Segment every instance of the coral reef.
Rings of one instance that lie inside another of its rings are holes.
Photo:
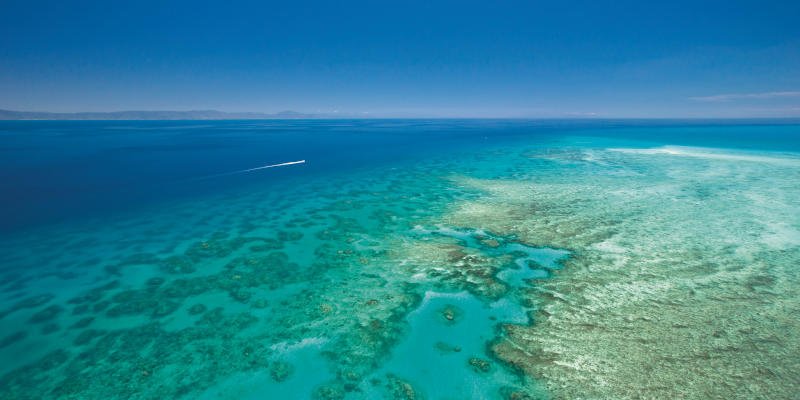
[[[559,176],[531,171],[524,180],[479,180],[457,177],[456,182],[487,193],[482,199],[455,204],[445,221],[453,224],[482,227],[499,233],[516,235],[526,242],[572,249],[575,254],[554,279],[538,281],[528,292],[538,309],[534,326],[508,326],[508,339],[498,343],[495,352],[544,383],[555,398],[792,398],[797,389],[800,364],[793,355],[800,351],[797,320],[799,280],[792,267],[800,261],[800,222],[793,210],[800,201],[800,191],[790,183],[800,171],[800,163],[767,157],[754,161],[731,160],[725,152],[682,154],[678,151],[655,155],[633,151],[575,150],[545,154],[548,161],[572,166]],[[532,152],[527,155],[536,161],[541,153]]]
[[[0,343],[0,398],[125,399],[283,397],[292,395],[322,399],[479,397],[490,399],[591,398],[793,398],[798,388],[800,341],[798,337],[800,238],[798,168],[796,158],[681,149],[653,150],[590,148],[562,143],[556,148],[514,146],[484,149],[449,159],[308,180],[302,184],[242,190],[78,227],[56,227],[0,244],[8,269],[3,271]]]

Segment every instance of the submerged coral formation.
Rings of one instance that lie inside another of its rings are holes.
[[[793,156],[677,148],[645,149],[578,146],[565,143],[498,146],[400,169],[384,168],[313,180],[288,188],[235,192],[81,226],[51,227],[2,243],[3,270],[0,345],[0,398],[110,399],[203,398],[434,399],[443,397],[502,399],[569,398],[792,398],[800,386],[797,266],[800,262],[799,161]]]
[[[12,277],[6,288],[7,296],[20,297],[4,310],[5,321],[41,325],[53,322],[65,327],[53,341],[34,331],[9,332],[2,341],[5,355],[20,354],[19,362],[6,364],[1,389],[6,398],[90,398],[241,397],[283,393],[291,397],[341,398],[378,395],[421,399],[430,382],[406,383],[409,366],[376,372],[390,358],[409,330],[421,328],[406,318],[420,305],[426,290],[471,292],[470,305],[479,309],[503,296],[508,287],[494,275],[520,255],[502,248],[497,238],[484,236],[482,245],[465,230],[458,236],[414,229],[416,222],[440,214],[461,192],[418,191],[417,187],[440,187],[448,182],[417,169],[389,180],[367,176],[348,184],[349,190],[342,195],[340,182],[314,182],[298,188],[294,194],[244,194],[219,206],[201,203],[191,209],[167,210],[159,227],[150,221],[126,221],[85,231],[89,236],[62,243],[30,241],[16,246],[40,250],[21,262],[31,262],[60,253],[63,260],[51,265],[73,271],[71,290],[36,293],[45,270],[29,270],[33,275]],[[498,320],[485,318],[485,330],[465,331],[466,338],[449,337],[446,323],[441,336],[451,339],[451,349],[471,348],[463,357],[490,357],[486,345]],[[445,250],[441,264],[432,271],[433,257],[422,253],[417,261],[407,257],[405,243],[435,243],[436,251]],[[442,321],[463,327],[464,310],[452,302],[438,311]],[[503,386],[525,391],[524,381],[510,369],[499,368]],[[496,396],[495,377],[485,377],[487,395]],[[25,352],[24,342],[47,343],[35,352]],[[285,196],[312,199],[290,205]],[[470,366],[464,361],[457,366],[467,372]]]

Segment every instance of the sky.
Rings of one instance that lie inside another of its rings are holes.
[[[285,110],[367,117],[511,117],[515,118],[800,117],[800,1],[626,1],[318,1],[82,1],[0,0],[0,109],[61,112],[139,110],[203,110],[274,112]]]

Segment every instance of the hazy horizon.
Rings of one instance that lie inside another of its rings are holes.
[[[654,116],[650,117],[622,116],[573,115],[557,116],[503,116],[455,115],[377,114],[320,113],[306,112],[302,110],[283,110],[275,112],[207,110],[186,109],[182,110],[126,110],[59,112],[0,109],[0,120],[13,121],[37,120],[72,121],[155,120],[175,121],[210,120],[235,120],[250,119],[254,120],[285,119],[345,119],[358,120],[362,119],[433,120],[517,120],[545,121],[549,120],[624,121],[727,121],[787,121],[794,123],[800,120],[800,116],[720,116],[716,117],[694,116]],[[3,113],[16,114],[36,114],[41,116],[35,117],[10,117]],[[130,116],[134,114],[141,114],[132,118],[119,118],[119,116]],[[167,116],[168,118],[155,118],[158,116]],[[104,117],[117,116],[117,118],[102,118]],[[63,119],[56,117],[69,117],[74,117]]]

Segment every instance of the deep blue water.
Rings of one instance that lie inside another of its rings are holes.
[[[289,178],[296,179],[330,173],[344,173],[351,170],[432,157],[447,157],[462,149],[511,143],[515,140],[546,142],[566,133],[626,142],[637,141],[644,145],[665,143],[686,145],[792,151],[800,149],[797,130],[787,121],[743,121],[738,125],[723,121],[698,123],[690,121],[482,120],[272,120],[268,121],[0,121],[0,232],[9,232],[38,225],[123,211],[174,199],[214,193],[251,184],[263,185]],[[201,179],[212,175],[300,159],[308,160],[301,168],[283,168],[253,173],[227,176],[223,179]]]
[[[501,122],[377,121],[338,121],[25,121],[0,123],[0,190],[3,194],[0,204],[0,230],[4,231],[111,211],[120,211],[174,198],[220,192],[232,187],[256,183],[262,185],[287,178],[300,179],[306,176],[345,171],[419,157],[440,156],[449,149],[490,139],[542,133],[532,132],[517,124]],[[301,168],[284,168],[243,175],[229,175],[222,179],[202,179],[212,175],[301,159],[308,160]]]

